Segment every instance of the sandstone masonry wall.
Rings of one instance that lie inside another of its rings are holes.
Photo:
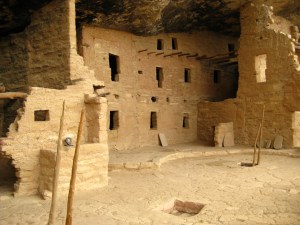
[[[140,37],[124,32],[92,27],[82,27],[82,41],[78,49],[82,49],[85,64],[95,71],[96,78],[105,82],[106,86],[105,91],[112,93],[108,97],[108,111],[119,111],[119,128],[110,130],[108,121],[108,128],[109,144],[111,148],[125,149],[149,145],[158,145],[158,132],[165,133],[167,139],[170,144],[189,142],[197,139],[197,105],[200,99],[216,99],[234,96],[234,71],[223,69],[219,83],[214,83],[213,75],[215,67],[206,63],[201,62],[194,57],[188,57],[197,54],[210,56],[222,53],[228,53],[228,43],[237,44],[236,39],[209,32],[203,32],[191,34],[164,34],[148,37]],[[118,81],[112,81],[109,54],[113,54],[119,57]],[[156,67],[162,68],[163,73],[162,88],[158,87]],[[150,129],[151,112],[156,112],[157,128]],[[184,74],[184,68],[190,69],[190,80],[185,83]],[[183,116],[188,116],[188,127],[183,127]],[[157,50],[157,39],[162,41],[163,49]],[[177,44],[177,49],[172,48],[172,38],[176,38]],[[179,56],[180,53],[189,53],[190,55]],[[152,102],[152,97],[157,97],[156,101]]]
[[[13,159],[13,164],[17,171],[16,175],[18,180],[15,184],[15,195],[28,195],[38,193],[38,187],[46,187],[39,190],[47,189],[45,183],[44,171],[47,170],[49,176],[53,171],[53,167],[45,164],[40,165],[40,152],[48,151],[51,156],[56,152],[59,126],[63,100],[66,104],[63,138],[67,137],[71,137],[74,145],[76,142],[76,136],[81,109],[85,107],[94,109],[97,119],[93,122],[99,124],[99,132],[97,138],[89,140],[90,127],[87,121],[90,115],[88,112],[86,115],[82,141],[83,147],[81,153],[82,159],[91,158],[94,153],[90,151],[84,152],[84,147],[88,146],[96,151],[94,156],[98,159],[99,164],[90,162],[85,164],[84,169],[88,167],[91,173],[95,172],[94,179],[98,173],[102,174],[95,186],[101,186],[107,184],[107,172],[106,174],[108,153],[107,150],[107,134],[106,127],[100,124],[106,124],[107,112],[107,100],[94,95],[93,85],[103,85],[103,82],[97,81],[93,72],[83,65],[83,59],[76,52],[75,8],[75,1],[56,1],[46,6],[39,13],[42,18],[47,17],[48,13],[52,12],[54,17],[59,15],[64,18],[54,20],[49,28],[46,22],[43,33],[37,30],[36,36],[40,35],[42,36],[54,27],[62,29],[60,21],[66,21],[63,33],[67,30],[69,35],[61,37],[61,43],[71,43],[65,46],[57,46],[67,49],[68,55],[63,55],[62,64],[62,69],[65,68],[64,72],[45,66],[40,67],[40,58],[33,57],[30,75],[34,76],[39,73],[42,78],[44,74],[41,68],[47,68],[48,73],[44,75],[50,80],[55,77],[64,77],[64,73],[73,80],[71,85],[62,90],[37,87],[32,87],[29,95],[26,100],[24,109],[18,111],[18,116],[15,123],[11,124],[9,130],[8,137],[3,140],[5,144],[2,150],[5,154]],[[62,166],[65,172],[71,169],[70,163]],[[85,102],[85,95],[90,99],[95,99],[95,102]],[[37,111],[43,111],[45,116],[36,116]],[[39,52],[41,46],[37,45],[33,49]],[[56,65],[54,62],[57,57],[53,56],[53,64],[51,60],[50,65]],[[62,9],[58,13],[53,9]],[[42,63],[47,63],[47,56]],[[66,179],[61,180],[66,184]],[[66,177],[68,173],[63,173]],[[36,24],[34,20],[32,24]]]
[[[264,129],[264,139],[273,140],[276,135],[282,135],[284,138],[284,147],[292,147],[294,142],[293,137],[295,137],[294,131],[293,118],[294,112],[300,110],[299,101],[299,80],[300,70],[298,58],[295,52],[294,45],[287,28],[291,24],[283,19],[275,17],[272,13],[271,8],[260,4],[247,4],[241,11],[241,22],[242,28],[240,40],[240,46],[238,59],[239,63],[239,86],[237,99],[231,101],[225,101],[220,111],[214,109],[218,108],[217,103],[207,103],[198,105],[199,112],[198,125],[198,137],[202,139],[208,135],[211,139],[212,126],[218,122],[228,122],[229,119],[234,122],[236,142],[242,144],[253,144],[258,127],[261,119],[262,111],[262,104],[266,106]],[[202,112],[206,111],[211,111],[213,115],[206,115]],[[224,114],[230,113],[229,117],[223,117]],[[219,121],[221,117],[226,121]],[[233,108],[232,105],[238,106]]]

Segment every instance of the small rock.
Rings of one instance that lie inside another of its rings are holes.
[[[42,198],[45,200],[53,199],[52,198],[52,192],[48,191],[49,190],[44,190],[42,194]]]
[[[289,193],[290,191],[290,194],[298,194],[300,192],[296,189],[290,189]]]

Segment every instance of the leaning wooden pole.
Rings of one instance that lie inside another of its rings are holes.
[[[64,122],[65,104],[65,100],[63,103],[62,114],[60,120],[59,136],[58,137],[57,148],[56,161],[53,179],[52,196],[51,206],[49,215],[48,224],[49,225],[54,225],[55,223],[55,213],[56,209],[57,191],[58,183],[60,166],[61,158],[62,139],[63,127]]]
[[[252,166],[255,166],[256,164],[256,151],[258,138],[260,134],[261,128],[261,122],[257,131],[255,142],[254,146],[254,150],[253,159]]]
[[[263,129],[264,117],[265,109],[265,105],[263,105],[262,116],[261,124],[260,135],[259,147],[258,154],[257,164],[258,166],[260,162],[261,150],[261,145],[263,133]]]
[[[69,192],[68,197],[67,212],[66,221],[66,225],[70,225],[72,224],[72,220],[73,202],[73,198],[75,189],[75,185],[77,169],[77,165],[79,153],[81,137],[83,123],[84,113],[85,115],[84,109],[82,109],[81,114],[78,130],[77,134],[77,138],[74,156],[73,161],[72,172],[71,176]]]

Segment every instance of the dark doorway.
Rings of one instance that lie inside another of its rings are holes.
[[[117,130],[119,127],[119,112],[117,111],[110,111],[110,116],[109,129],[112,130]]]
[[[163,40],[162,39],[158,39],[157,42],[157,50],[163,50],[164,46],[163,44]]]
[[[151,112],[150,117],[150,129],[157,129],[157,113],[155,112]]]
[[[219,70],[214,70],[213,77],[214,84],[215,83],[217,83],[215,84],[220,83],[221,73],[221,71]]]
[[[109,54],[109,64],[111,71],[111,81],[119,81],[119,56],[113,54]]]
[[[178,49],[178,45],[177,38],[172,38],[172,48],[173,50],[177,50]]]
[[[17,180],[16,174],[16,170],[12,163],[12,159],[11,158],[4,155],[0,155],[0,189],[1,195],[12,195],[14,191],[14,185]],[[0,143],[1,145],[1,141]]]
[[[158,88],[162,88],[163,86],[163,68],[159,67],[156,67],[156,79],[158,83]]]

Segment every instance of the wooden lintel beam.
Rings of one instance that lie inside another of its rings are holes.
[[[196,57],[198,56],[198,53],[195,54],[187,56],[187,58]]]
[[[166,55],[163,56],[166,57],[182,54],[181,53],[183,52],[175,52],[177,53],[173,53]]]
[[[148,50],[149,49],[142,49],[144,50],[139,50],[138,53],[144,52]]]
[[[28,96],[27,93],[19,92],[3,92],[5,93],[0,93],[0,99],[7,99],[22,98],[26,98]]]
[[[159,52],[161,53],[157,53],[156,56],[164,54],[164,52]]]
[[[190,55],[190,53],[182,53],[178,55],[179,57],[184,56]]]
[[[153,52],[149,52],[147,53],[148,55],[156,53],[157,52],[151,51]]]
[[[205,55],[203,55],[196,58],[198,60],[202,60],[207,58],[207,56]]]
[[[233,58],[236,58],[238,56],[236,55],[229,55],[227,56],[221,57],[210,59],[208,59],[212,62],[216,62],[224,60],[229,60]]]

